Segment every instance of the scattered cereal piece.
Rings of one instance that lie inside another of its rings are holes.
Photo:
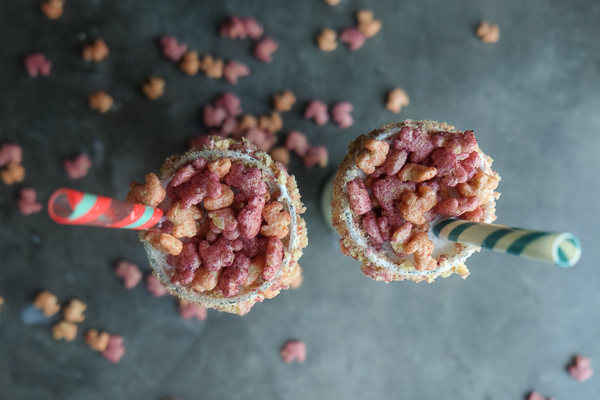
[[[155,174],[150,173],[145,176],[145,181],[144,185],[133,180],[129,186],[131,189],[126,198],[126,202],[139,203],[148,206],[156,207],[161,203],[166,195],[166,190],[163,188],[159,179]]]
[[[141,279],[142,278],[142,274],[138,267],[134,264],[123,260],[118,263],[118,264],[115,270],[115,274],[120,277],[124,280],[124,285],[126,289],[131,289],[136,286]]]
[[[299,289],[303,282],[304,278],[302,274],[301,274],[297,277],[290,283],[289,288],[293,290],[295,290]]]
[[[18,200],[18,205],[20,212],[24,215],[28,215],[33,214],[39,212],[42,208],[42,204],[36,201],[37,194],[35,189],[31,188],[22,188],[20,191],[20,196]]]
[[[106,348],[101,354],[108,360],[113,363],[118,363],[124,354],[125,352],[125,348],[123,345],[123,338],[122,336],[110,334],[109,340]]]
[[[219,29],[220,36],[231,39],[245,39],[247,35],[246,27],[243,20],[237,16],[233,16],[221,25]]]
[[[205,320],[207,316],[207,309],[203,307],[196,304],[185,301],[180,299],[179,302],[179,312],[182,318],[187,319],[196,318],[201,321]]]
[[[8,163],[21,164],[22,162],[22,147],[15,143],[4,143],[0,148],[0,168],[8,164]]]
[[[28,55],[25,59],[25,68],[27,72],[30,77],[36,77],[39,75],[44,76],[48,76],[51,70],[52,64],[43,53],[39,52]]]
[[[179,255],[183,248],[183,243],[178,239],[167,233],[157,233],[149,232],[144,236],[144,240],[151,244],[155,248],[160,251],[164,252],[171,255]]]
[[[230,83],[234,85],[238,83],[238,77],[245,77],[250,75],[250,69],[246,65],[236,61],[229,61],[224,67],[223,71],[223,75],[226,80]]]
[[[340,3],[341,0],[324,0],[325,2],[331,6],[334,6]]]
[[[1,295],[0,298],[0,310],[1,312],[1,307],[4,303],[4,299]]]
[[[573,359],[573,363],[568,367],[568,371],[572,378],[579,382],[583,382],[587,380],[593,376],[593,370],[591,367],[592,360],[589,358],[581,356],[577,356]]]
[[[389,92],[386,107],[388,110],[396,114],[400,113],[403,107],[408,106],[410,102],[409,98],[406,92],[401,88],[396,88]]]
[[[257,119],[254,116],[247,114],[242,117],[238,123],[237,128],[238,132],[243,132],[251,128],[257,127],[258,123]]]
[[[88,100],[90,109],[97,111],[102,114],[106,113],[113,107],[114,101],[112,97],[107,93],[103,91],[98,91],[93,93],[88,96]]]
[[[335,105],[331,110],[331,114],[332,118],[340,128],[344,129],[349,127],[353,125],[354,121],[351,113],[353,110],[353,105],[349,102],[340,102]]]
[[[349,45],[349,49],[352,51],[356,51],[364,45],[366,39],[362,32],[355,28],[351,27],[345,29],[340,33],[339,37],[340,41],[341,41]]]
[[[371,174],[375,172],[375,168],[383,164],[389,151],[389,144],[385,142],[372,139],[370,139],[365,142],[365,146],[369,151],[364,153],[357,157],[356,165],[364,172],[367,174]]]
[[[187,51],[181,58],[179,64],[179,68],[188,75],[193,76],[197,74],[199,69],[200,69],[202,64],[196,51]]]
[[[356,215],[361,215],[365,214],[371,210],[371,201],[369,197],[369,194],[363,180],[357,177],[354,180],[347,183],[347,188],[349,197],[350,207]]]
[[[482,21],[478,26],[476,30],[476,34],[483,43],[487,43],[492,44],[498,42],[500,35],[499,26],[496,24],[491,24],[487,21]]]
[[[328,152],[326,146],[314,146],[316,147],[311,147],[303,157],[302,159],[304,164],[306,168],[310,168],[318,164],[322,168],[326,167],[328,163]]]
[[[285,112],[290,111],[292,107],[296,102],[296,98],[294,94],[290,90],[286,90],[280,94],[273,95],[273,104],[276,111],[281,112]]]
[[[168,294],[169,293],[168,291],[153,274],[151,274],[147,276],[146,280],[146,284],[148,289],[154,297],[162,297]]]
[[[528,395],[527,400],[554,400],[550,398],[547,399],[537,392],[535,391],[531,393]]]
[[[254,50],[254,56],[261,61],[265,63],[269,63],[272,62],[272,55],[278,48],[278,43],[273,40],[272,38],[268,37],[264,37],[256,43]]]
[[[284,147],[276,147],[269,152],[269,154],[274,161],[279,162],[285,166],[289,165],[290,159],[290,155],[288,150]]]
[[[73,323],[63,320],[53,325],[52,330],[53,335],[54,339],[58,340],[63,339],[69,342],[74,340],[77,334],[77,325]]]
[[[211,144],[210,143],[210,136],[203,134],[201,134],[189,140],[189,147],[192,149],[199,149],[203,148],[203,146]]]
[[[213,57],[209,55],[204,56],[200,65],[200,69],[205,73],[207,77],[214,79],[219,79],[223,76],[224,68],[224,61],[221,59],[213,59]]]
[[[299,156],[301,157],[305,156],[308,151],[311,147],[307,140],[306,135],[298,131],[291,131],[288,135],[286,139],[285,146],[288,150],[293,151]]]
[[[374,18],[372,10],[362,10],[356,13],[356,18],[358,22],[358,29],[366,38],[370,38],[376,35],[380,30],[382,25],[380,20]]]
[[[176,38],[169,36],[164,36],[159,39],[159,41],[162,47],[162,52],[165,57],[175,62],[179,61],[187,50],[187,45],[184,43],[179,44]]]
[[[155,76],[150,76],[147,81],[142,84],[142,90],[146,97],[151,100],[155,100],[160,97],[164,95],[165,80],[159,77]]]
[[[77,323],[81,322],[86,318],[83,314],[87,307],[85,303],[77,299],[72,299],[68,305],[63,308],[63,313],[65,321]]]
[[[328,28],[324,28],[319,34],[316,39],[318,46],[321,51],[329,52],[335,50],[338,44],[336,40],[337,38],[337,33],[333,30]]]
[[[306,358],[306,344],[301,341],[288,341],[280,351],[280,355],[283,361],[287,364],[293,361],[296,361],[300,363],[304,362]]]
[[[264,30],[262,26],[252,17],[245,17],[247,18],[242,18],[242,22],[244,26],[246,32],[249,37],[255,40],[260,39],[263,34]]]
[[[329,116],[327,108],[327,105],[319,100],[312,100],[307,106],[304,113],[304,117],[307,119],[313,119],[318,126],[322,126],[329,121]]]
[[[84,60],[90,62],[90,61],[99,62],[101,61],[109,55],[109,49],[104,40],[99,38],[92,43],[88,44],[84,46],[82,52],[82,56]]]
[[[47,0],[40,3],[40,8],[43,13],[47,18],[52,19],[57,19],[62,15],[64,11],[63,9],[65,1],[63,0]]]
[[[222,125],[227,116],[226,110],[220,107],[214,107],[209,104],[204,107],[203,118],[204,116],[204,124],[208,127],[218,127]]]
[[[56,314],[60,310],[60,306],[58,303],[57,297],[49,291],[44,290],[38,294],[34,300],[33,305],[36,308],[42,310],[42,311],[46,317],[51,317]]]
[[[100,332],[96,329],[92,329],[87,332],[85,337],[85,341],[92,350],[95,351],[101,352],[105,351],[109,343],[110,335],[108,332]]]
[[[81,153],[72,159],[66,158],[63,163],[66,173],[72,179],[78,179],[82,178],[87,175],[89,168],[91,168],[92,164],[91,160],[89,158],[85,153]]]
[[[258,126],[261,129],[266,131],[271,134],[275,133],[282,129],[283,123],[281,116],[276,112],[272,112],[270,116],[263,116],[265,115],[259,117]]]
[[[216,99],[214,103],[216,107],[220,107],[226,110],[228,116],[232,117],[236,117],[242,113],[241,102],[239,98],[230,92],[223,93],[223,95]]]

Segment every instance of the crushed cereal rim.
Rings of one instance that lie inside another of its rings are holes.
[[[442,131],[460,133],[455,127],[429,120],[417,121],[408,120],[398,123],[390,123],[365,135],[361,135],[350,144],[349,151],[339,168],[334,182],[332,208],[332,224],[342,237],[341,243],[352,257],[363,262],[361,269],[365,275],[375,280],[388,282],[407,279],[419,282],[423,280],[433,282],[438,276],[447,277],[455,272],[465,278],[470,274],[464,263],[474,252],[480,251],[480,247],[449,242],[438,238],[429,230],[428,237],[434,244],[433,257],[437,259],[444,255],[444,258],[435,269],[421,271],[417,270],[412,256],[399,257],[395,254],[388,240],[383,244],[381,250],[374,249],[369,243],[368,235],[361,227],[361,218],[351,210],[346,184],[358,177],[364,180],[368,175],[355,165],[357,157],[365,151],[364,143],[371,138],[391,144],[402,128],[406,126],[414,129],[419,127],[428,131]],[[483,210],[483,222],[490,223],[496,219],[495,210],[495,199],[493,196],[489,202],[481,206]],[[481,158],[480,170],[500,178],[491,168],[493,160],[482,152],[477,145],[476,150]],[[444,217],[438,215],[429,225],[433,226]]]

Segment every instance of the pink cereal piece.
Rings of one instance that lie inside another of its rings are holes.
[[[442,183],[449,187],[455,187],[457,184],[467,182],[469,174],[458,161],[456,155],[447,151],[443,148],[439,148],[434,150],[431,154],[434,166],[437,170],[437,176],[442,177]],[[472,160],[467,163],[468,168],[469,167]]]
[[[246,206],[239,212],[238,219],[241,229],[241,234],[244,239],[252,239],[259,233],[262,220],[262,211],[265,205],[265,201],[264,197],[258,196],[253,196]]]
[[[373,246],[380,249],[381,244],[385,242],[381,234],[377,221],[377,217],[373,211],[368,211],[364,216],[362,220],[362,225],[365,230],[368,234],[371,239]]]
[[[208,170],[204,170],[203,172],[192,177],[189,184],[181,194],[182,205],[184,209],[186,209],[203,201],[205,197],[217,198],[221,196],[221,185],[218,176],[214,173]]]
[[[280,351],[280,355],[283,361],[287,364],[291,363],[292,361],[296,361],[300,363],[304,362],[306,358],[306,346],[304,342],[300,341],[288,341],[283,347]]]
[[[356,28],[352,27],[343,29],[339,36],[339,40],[349,45],[349,49],[352,51],[356,51],[364,45],[366,38],[362,32]]]
[[[160,44],[162,48],[162,54],[167,58],[171,60],[176,62],[180,60],[185,52],[186,52],[188,47],[185,43],[179,43],[175,37],[169,36],[162,36],[159,40]]]
[[[408,127],[405,127],[401,129],[398,139],[394,143],[394,147],[397,149],[405,149],[412,153],[410,157],[410,162],[417,163],[422,161],[434,150],[435,146],[426,131],[421,128],[412,129]]]
[[[224,108],[218,107],[214,107],[210,105],[205,105],[203,115],[203,120],[204,124],[208,127],[220,127],[224,121],[227,116],[227,112]]]
[[[278,43],[273,40],[272,38],[268,37],[264,37],[257,42],[254,48],[254,56],[261,61],[265,63],[269,63],[272,62],[272,55],[278,48]]]
[[[219,32],[221,37],[232,39],[245,39],[247,35],[247,30],[242,18],[235,16],[231,16],[230,19],[223,23],[220,27]]]
[[[2,167],[9,163],[17,164],[17,165],[22,163],[22,148],[20,145],[12,143],[4,143],[0,148],[0,167]]]
[[[335,105],[331,110],[331,115],[333,120],[340,128],[344,129],[349,127],[353,125],[354,121],[351,113],[353,110],[353,105],[349,102],[340,102]]]
[[[217,271],[232,264],[234,260],[234,253],[230,241],[224,238],[221,238],[211,245],[208,241],[200,241],[199,250],[205,268],[209,271]]]
[[[382,215],[387,218],[390,225],[390,230],[393,232],[406,222],[402,215],[400,211],[396,206],[394,208],[382,211]]]
[[[154,297],[162,297],[168,294],[168,291],[160,282],[154,275],[151,274],[147,276],[146,281],[147,288]]]
[[[385,173],[389,176],[398,174],[406,162],[408,155],[408,150],[400,150],[393,148],[388,154],[385,163],[380,167],[384,169]]]
[[[226,92],[221,96],[216,99],[214,103],[216,107],[219,107],[224,109],[229,117],[235,117],[242,114],[241,102],[239,98],[230,92]]]
[[[237,163],[233,163],[229,173],[225,178],[225,183],[242,191],[235,196],[235,200],[238,202],[246,202],[255,196],[264,196],[267,192],[267,186],[262,180],[262,172],[257,168],[251,168],[247,169],[241,164]]]
[[[236,295],[239,290],[238,286],[244,283],[248,276],[250,264],[250,258],[241,253],[236,253],[232,266],[226,267],[220,278],[215,290],[222,293],[224,297],[228,298]]]
[[[460,164],[465,171],[466,171],[467,175],[466,181],[471,180],[475,175],[480,166],[481,162],[481,158],[477,152],[473,151],[474,152],[469,153],[468,157],[462,161],[460,161]]]
[[[288,150],[293,151],[299,156],[302,157],[307,153],[310,148],[310,145],[307,140],[306,135],[298,131],[291,131],[288,135],[286,139],[285,146]]]
[[[18,200],[18,205],[20,212],[24,215],[30,215],[39,212],[43,208],[42,204],[36,201],[37,193],[35,189],[31,188],[22,188],[20,191],[20,196]]]
[[[326,146],[316,146],[310,148],[306,154],[302,159],[304,164],[306,168],[310,168],[318,164],[322,168],[326,167],[328,163],[328,152]]]
[[[28,55],[25,59],[25,67],[27,74],[31,77],[43,76],[47,76],[51,73],[52,62],[48,60],[46,56],[43,53],[39,52]]]
[[[453,217],[456,217],[464,213],[473,211],[479,206],[480,202],[478,197],[472,196],[473,197],[461,198],[457,199],[453,198],[447,199],[440,202],[434,207],[435,211],[440,214]]]
[[[255,40],[260,39],[263,34],[264,30],[262,26],[252,17],[241,18],[246,32],[249,37]]]
[[[372,188],[374,194],[381,206],[385,210],[390,210],[395,209],[394,201],[401,199],[404,192],[408,191],[412,192],[416,191],[416,183],[408,181],[406,182],[400,180],[396,174],[374,182]]]
[[[192,163],[186,166],[179,169],[176,173],[172,179],[171,184],[173,187],[177,187],[183,183],[188,181],[195,175],[203,170],[207,163],[205,159],[201,157],[197,159]]]
[[[353,181],[349,181],[346,186],[348,191],[350,206],[353,212],[358,215],[362,215],[367,213],[367,212],[371,211],[371,203],[367,189],[363,181],[359,178],[355,178]]]
[[[136,286],[141,279],[142,278],[142,274],[137,265],[123,260],[118,263],[118,264],[115,270],[116,275],[123,279],[125,288],[127,289],[131,289]]]
[[[92,165],[91,161],[87,155],[82,153],[71,159],[65,159],[63,164],[68,176],[72,179],[78,179],[82,178],[87,175],[89,169]]]
[[[201,134],[189,140],[189,148],[192,149],[201,149],[205,146],[210,144],[210,140],[211,141],[209,136],[204,134]]]
[[[383,216],[377,219],[377,224],[383,240],[385,241],[389,241],[390,240],[392,235],[392,231],[390,223],[387,217]]]
[[[318,126],[322,126],[329,121],[329,116],[327,106],[326,104],[319,100],[312,100],[307,106],[304,113],[304,117],[307,119],[313,119]]]
[[[256,236],[248,240],[241,236],[240,242],[241,241],[243,246],[241,250],[242,254],[243,254],[252,259],[258,255],[266,253],[269,239],[268,238]]]
[[[568,366],[568,371],[572,378],[579,382],[583,382],[589,379],[593,376],[593,370],[591,367],[592,360],[589,358],[581,356],[576,356],[573,361],[572,365]]]
[[[277,237],[271,237],[268,241],[266,253],[266,265],[263,271],[262,276],[264,280],[269,281],[274,280],[278,272],[283,259],[283,255],[284,251],[282,241]]]
[[[477,142],[474,135],[473,131],[466,131],[461,135],[450,135],[449,139],[444,143],[444,146],[448,152],[452,153],[456,155],[463,153],[470,153],[476,150],[477,146]]]
[[[266,152],[270,150],[273,145],[274,145],[276,140],[275,136],[257,127],[247,129],[243,136],[252,143],[256,145],[259,149]]]
[[[239,62],[233,60],[226,63],[224,67],[223,74],[224,78],[231,84],[234,85],[238,83],[238,78],[245,77],[250,75],[250,70],[248,66]]]
[[[191,283],[194,278],[194,273],[202,264],[197,244],[192,242],[183,243],[183,249],[179,255],[175,256],[172,255],[167,258],[167,263],[175,268],[175,272],[171,279],[171,283],[178,285],[183,285]]]
[[[207,317],[207,309],[199,305],[182,300],[180,300],[179,305],[179,312],[181,317],[185,319],[190,319],[195,318],[203,322]]]
[[[106,349],[101,353],[106,359],[115,364],[119,362],[125,352],[125,348],[123,345],[123,337],[118,335],[111,334]]]

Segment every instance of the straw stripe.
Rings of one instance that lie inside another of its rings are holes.
[[[488,236],[486,237],[482,243],[482,247],[489,249],[493,249],[497,242],[503,237],[508,234],[512,232],[510,229],[500,229],[497,231],[492,233]]]
[[[526,247],[534,241],[542,237],[550,235],[548,233],[542,232],[534,232],[523,236],[510,245],[510,247],[505,252],[509,254],[520,255]]]
[[[434,231],[435,236],[439,237],[440,235],[441,230],[445,228],[448,225],[456,221],[452,219],[445,219],[436,224],[433,228],[433,233]]]
[[[84,195],[78,203],[74,208],[73,213],[69,217],[69,221],[73,221],[83,216],[89,212],[95,205],[97,200],[97,196],[91,194],[85,193]]]
[[[140,226],[145,224],[146,223],[151,219],[154,214],[154,208],[152,207],[145,207],[145,210],[138,220],[129,225],[124,226],[123,229],[135,229]]]
[[[456,242],[459,237],[463,231],[464,232],[467,229],[476,224],[477,223],[471,222],[467,222],[459,225],[452,230],[448,235],[448,240],[455,242]]]

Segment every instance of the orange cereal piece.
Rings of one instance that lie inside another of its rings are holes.
[[[208,170],[216,174],[220,180],[224,178],[229,172],[232,164],[230,158],[222,158],[207,164]]]
[[[279,113],[274,112],[269,116],[259,116],[258,126],[259,128],[272,134],[277,132],[282,129],[283,125],[282,119]]]
[[[407,163],[401,170],[398,174],[398,176],[402,181],[423,182],[432,178],[438,173],[435,167],[427,167],[419,164],[411,163]]]
[[[408,254],[414,254],[414,258],[417,265],[416,268],[420,271],[434,269],[437,265],[437,261],[431,257],[434,248],[434,244],[428,237],[427,233],[421,232],[416,234],[410,242],[406,246],[405,252]]]
[[[239,132],[243,132],[251,128],[254,128],[258,126],[258,122],[256,118],[257,117],[251,116],[253,115],[245,114],[240,120],[237,127]]]
[[[258,279],[261,275],[266,265],[266,254],[260,254],[251,259],[251,260],[248,272],[248,275],[246,279],[242,284],[242,286],[247,287],[252,286]]]
[[[224,67],[224,63],[222,59],[213,59],[213,56],[207,55],[203,57],[200,68],[206,75],[207,77],[215,79],[220,79],[223,75]]]
[[[126,198],[127,202],[139,203],[148,206],[156,207],[161,203],[166,195],[166,190],[163,188],[159,179],[155,174],[150,173],[145,176],[145,183],[143,184],[134,181],[129,185],[131,189]]]
[[[473,222],[482,222],[484,219],[484,214],[483,210],[481,206],[479,206],[473,211],[466,212],[462,214],[459,218]]]
[[[336,40],[337,38],[337,33],[333,30],[328,28],[324,28],[319,34],[316,39],[318,46],[321,51],[329,52],[334,50],[337,48],[338,44]]]
[[[498,42],[500,36],[500,32],[498,24],[491,24],[487,21],[482,21],[478,26],[476,30],[476,34],[483,43],[487,43],[492,44]]]
[[[403,107],[408,106],[410,102],[409,98],[407,94],[403,89],[399,88],[394,88],[388,95],[386,106],[387,109],[396,114],[397,114],[401,111]]]
[[[402,195],[402,201],[399,207],[401,214],[404,219],[417,225],[421,225],[427,222],[425,217],[423,214],[433,208],[437,203],[437,199],[436,192],[426,186],[421,186],[416,193],[408,191]]]
[[[72,299],[68,305],[63,309],[63,314],[66,321],[78,323],[83,321],[86,318],[83,314],[87,307],[86,303],[83,302],[77,299]]]
[[[291,217],[288,212],[283,211],[283,205],[279,202],[275,201],[268,204],[263,208],[262,213],[263,216],[268,225],[261,227],[260,231],[264,236],[271,237],[277,237],[281,239],[287,235],[289,230],[288,226],[291,222]]]
[[[334,6],[340,3],[341,0],[324,0],[325,2],[331,6]]]
[[[370,150],[362,154],[357,158],[356,165],[367,174],[372,174],[378,166],[382,165],[385,162],[387,154],[389,151],[389,144],[385,142],[372,139],[370,139],[365,142],[365,147]]]
[[[228,207],[233,204],[235,194],[234,193],[229,186],[225,184],[221,184],[221,196],[217,198],[205,197],[204,202],[204,207],[210,211],[217,210]]]
[[[13,162],[9,162],[0,172],[0,177],[4,183],[4,184],[9,185],[23,181],[25,176],[25,170],[23,166],[19,164]]]
[[[95,351],[102,352],[106,350],[111,335],[107,332],[100,332],[96,329],[92,329],[87,332],[85,337],[85,341],[92,350]]]
[[[299,289],[302,284],[304,279],[302,274],[302,270],[301,270],[299,275],[290,283],[289,288],[293,290],[295,290]]]
[[[191,76],[196,75],[202,64],[196,51],[187,51],[182,57],[179,64],[179,67],[182,71]]]
[[[356,13],[356,18],[358,22],[358,30],[360,30],[366,38],[370,38],[376,35],[380,31],[382,24],[380,20],[374,19],[374,15],[372,10],[362,10]]]
[[[104,40],[99,38],[92,43],[88,44],[84,46],[82,52],[82,56],[84,60],[90,62],[90,61],[99,62],[101,61],[109,55],[109,49]]]
[[[276,147],[269,152],[269,154],[273,160],[279,162],[285,166],[289,165],[290,159],[290,155],[288,150],[284,147]]]
[[[221,275],[225,269],[221,269],[217,271],[208,271],[204,266],[200,266],[195,272],[194,280],[191,285],[196,291],[201,292],[207,290],[213,290],[217,285]]]
[[[145,234],[144,239],[146,241],[158,250],[174,256],[179,255],[183,249],[183,243],[172,235],[167,233],[159,233],[149,232]]]
[[[410,240],[412,227],[413,226],[411,222],[405,222],[394,232],[390,241],[391,246],[394,252],[400,257],[404,257],[407,254],[406,247]]]
[[[164,95],[165,80],[159,77],[155,76],[149,76],[148,81],[142,84],[142,90],[144,94],[147,98],[151,100],[155,100],[160,97]]]
[[[173,223],[172,235],[176,238],[186,237],[191,238],[197,234],[197,226],[196,221],[201,220],[204,216],[204,211],[195,206],[191,206],[187,209],[183,209],[181,201],[177,201],[173,206],[166,214],[166,218]]]
[[[42,310],[42,311],[46,317],[51,317],[56,314],[60,310],[60,306],[58,303],[57,297],[49,291],[44,290],[38,294],[34,300],[33,305],[36,308]]]
[[[475,196],[479,198],[481,205],[488,203],[494,195],[494,189],[498,187],[499,180],[496,175],[489,175],[480,169],[470,181],[458,184],[457,187],[459,194],[463,197],[470,197]]]
[[[1,295],[0,298],[0,308],[4,303],[4,299]]]
[[[285,112],[290,111],[292,107],[296,102],[296,98],[294,94],[290,90],[286,90],[280,94],[273,95],[273,104],[276,111],[281,112]]]
[[[42,12],[47,18],[52,19],[56,19],[60,17],[64,11],[63,9],[65,1],[63,0],[47,0],[40,3],[40,8]]]
[[[63,339],[70,342],[74,340],[77,334],[77,325],[71,322],[65,321],[64,320],[59,322],[52,327],[52,332],[54,339],[58,340]]]
[[[107,93],[103,91],[98,91],[89,95],[88,100],[90,109],[97,111],[102,114],[106,113],[113,107],[114,101],[112,97]]]

